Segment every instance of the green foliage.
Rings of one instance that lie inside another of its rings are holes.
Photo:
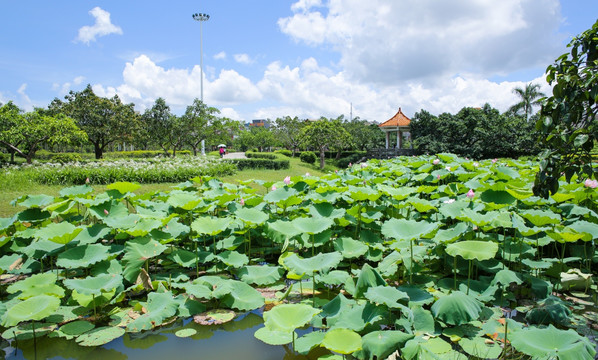
[[[305,163],[312,164],[313,164],[316,162],[317,158],[315,154],[313,152],[309,151],[305,151],[300,153],[300,160]]]
[[[279,158],[277,155],[272,153],[246,152],[245,154],[247,158],[254,158],[267,159],[274,160]]]
[[[302,140],[300,135],[302,130],[306,125],[306,120],[301,120],[296,117],[293,118],[289,116],[281,118],[277,118],[275,122],[276,129],[274,130],[277,138],[283,146],[287,148],[290,153],[286,156],[293,156],[301,144]]]
[[[292,157],[293,156],[293,152],[289,150],[281,149],[283,150],[276,150],[275,153],[278,153],[288,157]]]
[[[253,169],[264,169],[275,170],[286,169],[290,168],[290,162],[287,160],[274,160],[259,158],[250,158],[246,159],[227,159],[226,162],[235,165],[238,170]]]
[[[508,111],[516,115],[523,111],[523,115],[528,121],[533,111],[533,106],[541,105],[541,99],[546,95],[539,91],[540,85],[530,83],[526,84],[525,88],[516,87],[513,91],[520,99],[521,101],[510,108]]]
[[[596,159],[592,158],[591,152],[598,137],[597,117],[598,113],[598,37],[598,20],[592,27],[573,39],[568,45],[571,53],[561,55],[554,63],[547,68],[547,82],[554,87],[552,96],[548,97],[543,105],[535,127],[541,132],[540,139],[547,149],[541,155],[540,167],[534,182],[534,193],[545,198],[558,191],[560,175],[564,173],[566,181],[570,182],[575,174],[579,180],[597,178]]]
[[[333,150],[341,150],[350,146],[352,140],[351,136],[342,125],[342,117],[332,120],[322,117],[318,121],[312,122],[302,129],[301,133],[302,143],[303,145],[317,150],[320,154],[320,169],[323,169],[325,165],[325,151],[330,149]]]
[[[431,154],[442,153],[452,153],[462,156],[476,159],[510,157],[514,157],[537,154],[540,150],[536,142],[537,134],[534,129],[533,121],[528,123],[525,118],[507,113],[501,114],[487,104],[482,109],[470,108],[464,108],[454,115],[445,113],[435,116],[423,110],[415,114],[411,123],[411,130],[415,148],[422,152]]]
[[[78,162],[82,161],[82,157],[79,154],[75,153],[60,153],[52,156],[51,161],[52,162],[63,164],[71,162]]]

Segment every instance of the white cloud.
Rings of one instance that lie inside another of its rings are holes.
[[[20,98],[18,102],[18,106],[27,111],[29,111],[33,110],[34,104],[26,93],[27,84],[23,83],[16,92],[20,95]]]
[[[487,77],[533,67],[544,66],[560,54],[560,39],[557,34],[561,19],[559,0],[506,0],[498,2],[491,2],[480,0],[464,0],[456,2],[439,2],[435,0],[400,1],[373,0],[365,2],[358,0],[331,0],[326,3],[327,12],[313,6],[320,5],[317,1],[302,0],[291,5],[295,15],[278,20],[280,29],[297,41],[313,45],[328,45],[340,53],[342,66],[347,76],[358,81],[392,85],[401,81],[418,80],[431,82],[454,77],[461,73],[475,73]]]
[[[64,95],[68,94],[71,89],[72,85],[78,85],[82,84],[85,80],[85,76],[77,76],[71,81],[73,82],[66,82],[62,84],[56,83],[55,82],[52,86],[52,90],[57,91],[60,95]]]
[[[110,13],[98,7],[96,7],[88,12],[96,19],[94,25],[90,26],[84,26],[79,29],[76,41],[82,42],[89,45],[90,41],[96,41],[96,37],[105,36],[111,34],[118,34],[122,35],[123,33],[121,28],[111,23]]]
[[[251,64],[253,61],[249,56],[248,54],[235,54],[234,57],[235,61],[242,64]]]
[[[225,60],[227,56],[226,53],[227,52],[221,51],[213,56],[214,59],[217,60]]]
[[[220,114],[219,116],[228,118],[234,120],[243,120],[243,118],[239,115],[237,111],[232,108],[228,107],[227,107],[220,109]]]

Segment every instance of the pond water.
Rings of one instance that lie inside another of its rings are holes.
[[[66,340],[62,338],[50,338],[46,336],[38,339],[35,352],[33,340],[23,340],[16,342],[12,342],[10,346],[4,348],[5,359],[25,359],[32,360],[55,359],[106,360],[175,360],[199,359],[206,360],[239,359],[250,360],[254,359],[267,360],[283,360],[317,359],[323,352],[311,353],[307,356],[294,354],[290,344],[286,346],[273,346],[265,344],[253,336],[254,332],[264,325],[260,310],[256,310],[239,316],[233,321],[224,324],[205,326],[195,324],[191,319],[183,321],[179,320],[169,326],[150,331],[139,333],[127,333],[122,337],[100,347],[86,347],[78,345],[74,340]],[[184,328],[192,328],[198,332],[191,337],[181,338],[175,336],[175,332]],[[299,331],[300,335],[306,331]]]

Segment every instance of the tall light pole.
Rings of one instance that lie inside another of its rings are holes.
[[[209,20],[210,16],[204,13],[196,13],[192,15],[193,19],[200,22],[200,68],[201,72],[200,85],[200,99],[203,105],[203,60],[202,37],[202,22]],[[201,149],[202,155],[205,155],[205,141],[203,140],[201,141],[202,151]]]
[[[210,16],[208,14],[202,13],[196,13],[192,15],[193,19],[200,22],[200,63],[201,77],[200,81],[201,93],[201,100],[203,104],[203,61],[202,40],[202,22],[209,20]]]

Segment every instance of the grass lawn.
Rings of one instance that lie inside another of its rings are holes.
[[[9,204],[13,200],[19,197],[27,194],[32,195],[44,194],[54,196],[59,196],[59,191],[67,186],[55,185],[40,185],[23,176],[22,178],[14,177],[9,183],[0,176],[0,217],[9,217],[25,208],[19,206],[15,207]],[[222,181],[236,184],[240,181],[244,181],[252,179],[268,181],[281,181],[287,176],[294,176],[305,175],[308,171],[311,175],[320,176],[328,172],[335,171],[335,167],[327,164],[323,172],[319,170],[319,166],[302,163],[298,158],[290,158],[290,169],[278,170],[262,170],[250,169],[237,172],[233,175],[221,178]],[[140,189],[135,192],[139,194],[147,192],[169,190],[176,184],[172,183],[160,183],[158,184],[142,184]],[[106,185],[92,185],[98,194],[106,190]],[[257,189],[259,194],[267,191],[264,187],[252,183]]]

